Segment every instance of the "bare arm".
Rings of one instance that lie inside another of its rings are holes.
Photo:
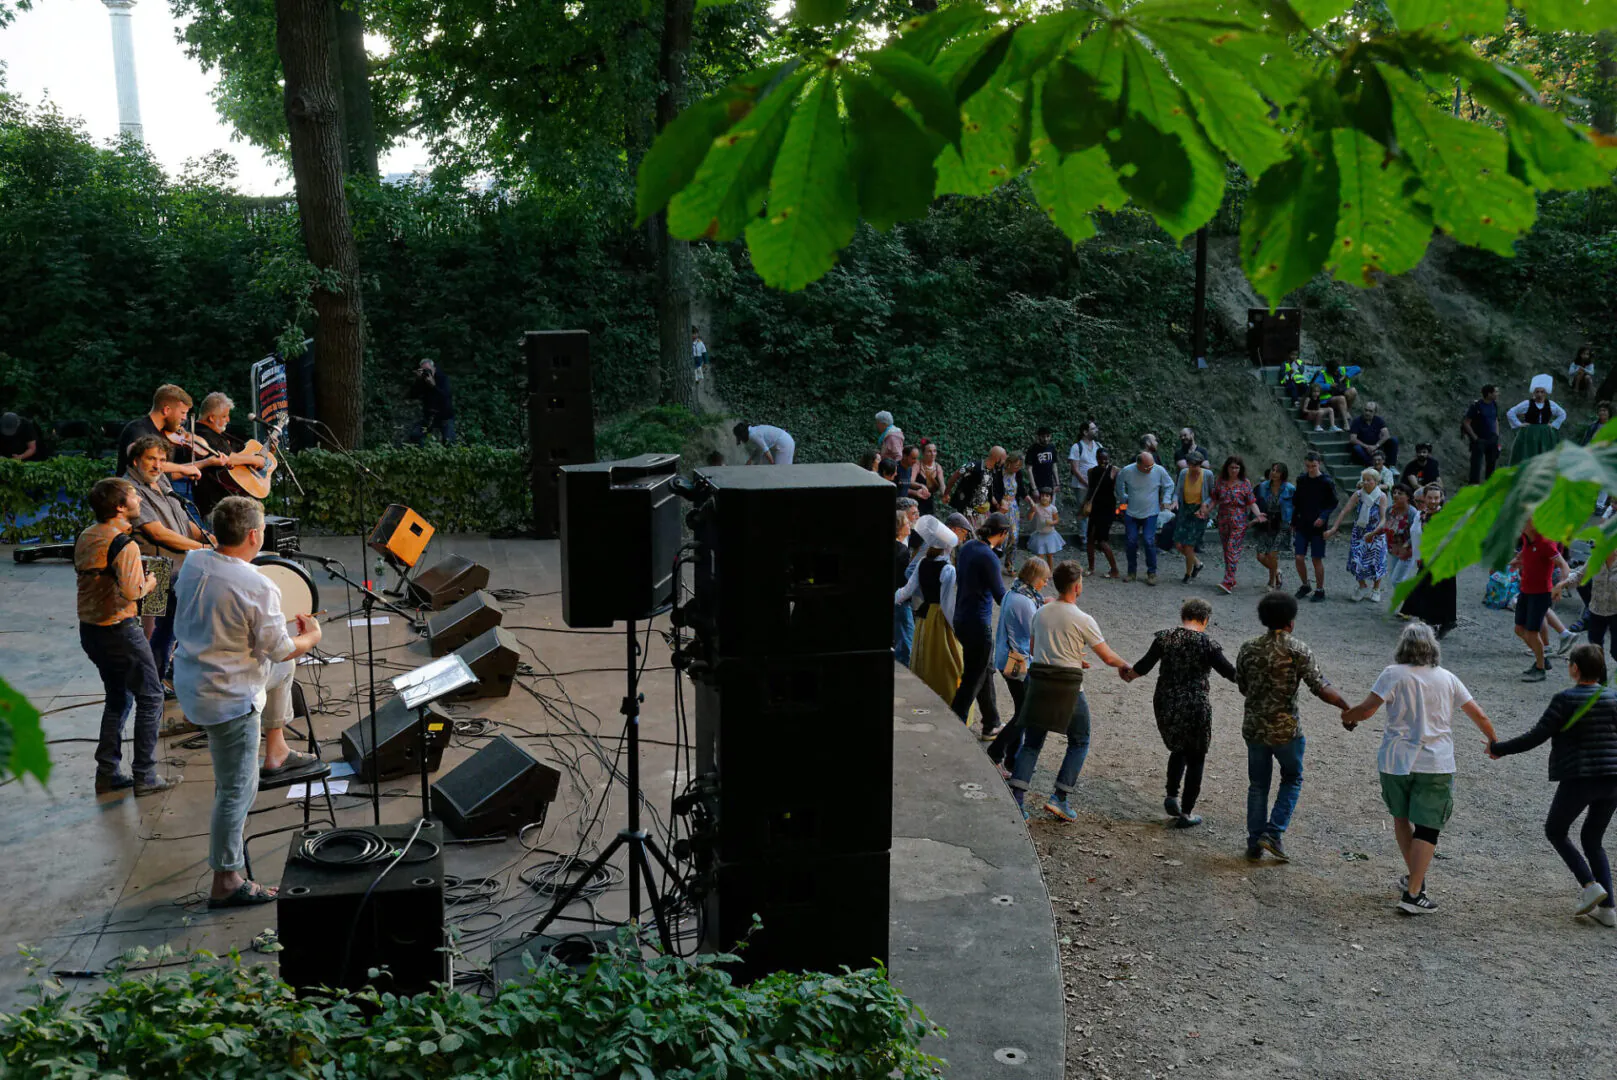
[[[297,615],[296,620],[298,633],[290,639],[295,649],[283,660],[294,660],[311,652],[322,641],[322,631],[318,620],[309,615]]]
[[[1094,643],[1093,650],[1097,657],[1109,666],[1121,670],[1125,670],[1130,666],[1103,641]]]
[[[1476,702],[1472,700],[1465,703],[1461,708],[1484,735],[1490,745],[1497,741],[1497,735],[1490,720]]]
[[[208,546],[200,540],[200,532],[193,523],[188,523],[188,531],[197,534],[196,538],[181,535],[159,522],[152,521],[138,527],[142,535],[149,541],[170,551],[186,551],[195,550]]]
[[[1383,699],[1371,692],[1358,706],[1344,709],[1342,713],[1342,722],[1344,727],[1349,730],[1353,730],[1357,725],[1373,716],[1383,703]]]

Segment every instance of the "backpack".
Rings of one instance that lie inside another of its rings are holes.
[[[1508,572],[1498,571],[1491,573],[1486,586],[1483,600],[1484,606],[1497,609],[1509,609],[1513,604],[1520,593],[1519,574],[1515,569]]]

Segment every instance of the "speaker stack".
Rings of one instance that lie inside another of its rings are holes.
[[[1300,352],[1300,338],[1303,312],[1297,308],[1278,308],[1271,312],[1265,308],[1250,308],[1248,313],[1246,342],[1249,355],[1255,365],[1283,365],[1292,354]]]
[[[709,497],[691,517],[699,548],[695,599],[686,616],[697,629],[703,661],[691,668],[696,684],[697,769],[712,827],[713,864],[704,922],[707,948],[729,952],[750,933],[754,912],[763,924],[744,949],[736,977],[749,980],[772,971],[859,968],[887,959],[889,855],[892,823],[891,485],[869,472],[849,464],[701,470],[696,478]]]
[[[593,408],[588,331],[528,331],[523,341],[528,379],[528,420],[535,537],[554,540],[560,533],[560,467],[595,462]]]

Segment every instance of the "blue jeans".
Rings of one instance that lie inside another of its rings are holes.
[[[1247,801],[1247,827],[1249,844],[1255,844],[1264,833],[1279,835],[1284,833],[1296,808],[1302,784],[1305,738],[1300,734],[1291,741],[1274,746],[1247,741],[1249,786]],[[1280,765],[1280,783],[1271,812],[1268,803],[1274,762]]]
[[[1075,789],[1077,780],[1087,756],[1090,742],[1090,715],[1085,696],[1080,691],[1067,731],[1067,748],[1054,785],[1055,796],[1064,797]],[[1027,792],[1048,732],[1041,728],[1025,727],[1020,749],[1016,753],[1013,774],[1008,784],[1014,791]]]
[[[176,604],[171,591],[169,598],[167,613],[155,617],[154,628],[149,639],[149,650],[153,656],[159,678],[164,679],[170,676],[172,659],[175,643],[174,627]]]
[[[261,713],[254,711],[244,716],[205,727],[215,780],[215,790],[210,826],[209,868],[218,872],[244,870],[243,830],[250,810],[258,792],[259,772],[258,750],[261,732]]]
[[[894,604],[894,631],[893,635],[895,658],[900,663],[909,666],[914,637],[914,610],[908,602]]]
[[[163,706],[163,693],[150,648],[142,632],[138,616],[109,627],[80,622],[81,646],[100,674],[105,696],[98,744],[95,754],[97,774],[110,776],[120,773],[123,726],[132,708],[135,714],[132,772],[136,780],[145,784],[156,779],[155,755]]]
[[[1124,514],[1127,571],[1131,576],[1137,572],[1137,553],[1143,535],[1146,556],[1147,574],[1157,573],[1157,546],[1156,542],[1157,516],[1153,515],[1143,519]]]

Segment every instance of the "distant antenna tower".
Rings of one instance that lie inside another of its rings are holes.
[[[132,10],[137,0],[102,0],[109,12],[112,30],[113,52],[119,112],[120,133],[132,136],[143,143],[143,129],[140,114],[132,31]]]

